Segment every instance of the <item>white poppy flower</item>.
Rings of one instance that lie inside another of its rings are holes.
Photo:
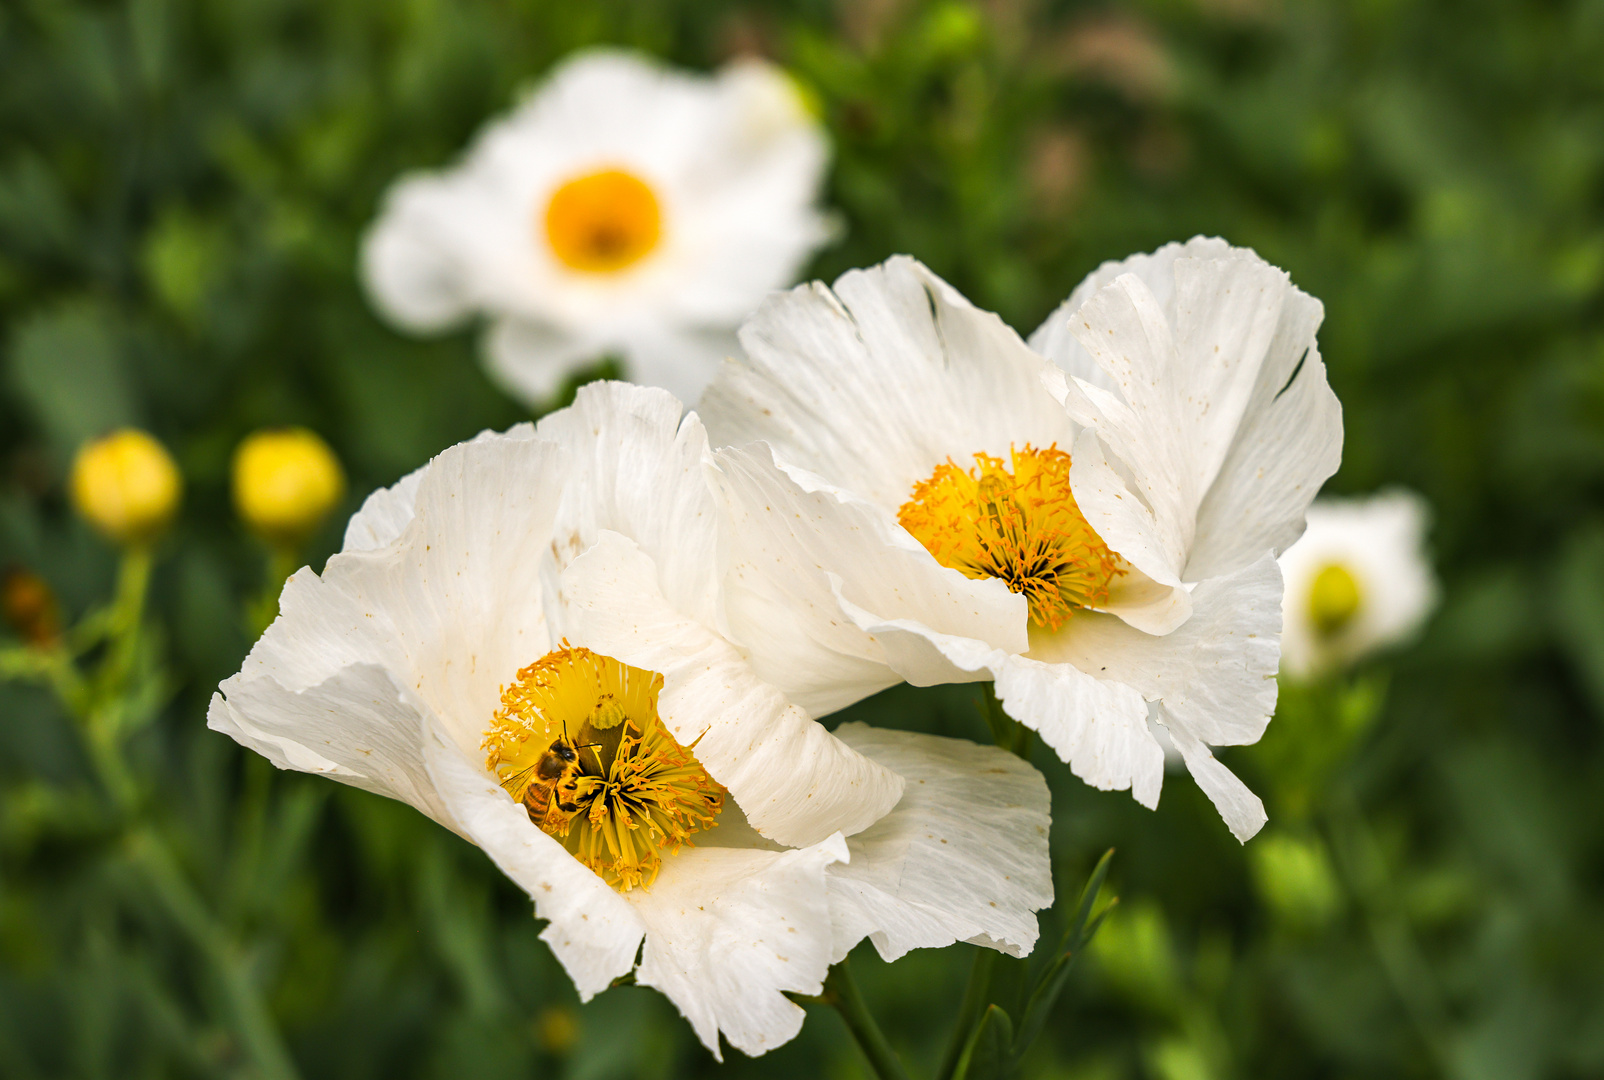
[[[1359,499],[1326,498],[1309,508],[1307,532],[1280,557],[1285,586],[1282,670],[1295,678],[1309,678],[1350,664],[1371,653],[1412,638],[1436,603],[1437,584],[1423,544],[1430,513],[1424,499],[1412,492],[1397,490]]]
[[[567,372],[611,353],[623,356],[637,381],[667,387],[691,401],[735,346],[733,330],[769,290],[787,285],[828,234],[827,221],[814,206],[828,156],[827,141],[787,75],[763,61],[739,60],[712,77],[671,70],[638,53],[591,49],[564,62],[509,115],[488,125],[456,168],[402,178],[391,190],[362,250],[363,277],[379,310],[400,327],[418,332],[442,329],[478,313],[488,318],[485,349],[492,372],[510,391],[536,404],[549,398]]]
[[[1037,731],[1086,782],[1157,805],[1165,755],[1148,721],[1159,723],[1238,839],[1263,825],[1263,805],[1208,749],[1258,740],[1275,708],[1281,585],[1275,556],[1302,531],[1304,508],[1340,460],[1341,420],[1314,339],[1323,309],[1260,257],[1217,240],[1198,239],[1098,269],[1027,343],[908,257],[771,297],[741,330],[747,360],[729,363],[700,406],[717,442],[768,445],[723,453],[722,485],[732,498],[774,517],[768,539],[756,522],[743,525],[729,624],[760,672],[817,716],[886,685],[990,679],[1009,714]],[[783,606],[809,617],[779,630],[766,612]],[[813,534],[805,543],[790,537],[805,525]]]
[[[730,530],[708,484],[712,460],[700,422],[664,392],[610,383],[584,389],[575,405],[540,422],[460,444],[365,503],[321,577],[304,568],[286,583],[278,619],[212,701],[208,723],[283,767],[317,773],[407,802],[481,847],[533,900],[548,942],[586,1000],[627,972],[669,996],[716,1055],[720,1037],[751,1055],[774,1048],[798,1032],[803,1012],[785,993],[819,994],[828,967],[868,935],[885,957],[968,939],[1022,956],[1037,936],[1034,911],[1050,903],[1047,786],[1031,766],[996,748],[849,723],[832,734],[761,679],[717,627]]]

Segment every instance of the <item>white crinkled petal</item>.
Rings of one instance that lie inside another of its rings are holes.
[[[554,550],[559,568],[593,544],[603,529],[629,536],[655,564],[664,595],[678,611],[711,626],[715,617],[721,567],[719,514],[703,465],[708,452],[705,432],[694,414],[682,417],[682,404],[664,390],[608,381],[582,387],[573,405],[539,421],[536,434],[566,449],[573,465],[559,516]]]
[[[1074,429],[1040,384],[1046,365],[996,316],[973,307],[941,279],[912,259],[898,256],[876,267],[845,273],[830,290],[818,282],[770,296],[740,330],[746,357],[727,365],[697,407],[717,444],[770,443],[779,461],[802,467],[893,511],[909,499],[913,487],[949,458],[966,466],[977,451],[1004,457],[1012,446],[1072,445]]]
[[[500,687],[550,648],[542,607],[541,554],[550,547],[558,503],[571,467],[564,449],[538,438],[494,436],[455,446],[433,460],[418,485],[413,519],[397,542],[379,551],[337,554],[330,560],[322,580],[330,612],[311,621],[320,631],[319,649],[327,658],[358,642],[363,650],[381,649],[384,663],[430,706],[467,755],[477,752],[485,729],[500,700]],[[246,661],[247,673],[259,657],[278,656],[274,626]]]
[[[1023,656],[1008,656],[995,663],[996,693],[1008,715],[1036,731],[1081,780],[1101,790],[1130,790],[1137,801],[1151,809],[1157,806],[1163,775],[1163,751],[1147,728],[1148,706],[1139,690],[1113,679],[1091,675],[1071,664],[1043,662]]]
[[[1044,662],[991,647],[978,639],[940,633],[912,620],[885,620],[837,596],[842,613],[881,644],[889,664],[916,685],[995,680],[997,694],[1010,716],[1038,732],[1083,781],[1102,789],[1129,790],[1145,806],[1156,806],[1162,779],[1162,752],[1145,725],[1149,709],[1140,691],[1115,681],[1093,677],[1069,664]]]
[[[414,516],[418,487],[430,466],[426,465],[406,475],[390,487],[373,490],[347,524],[341,552],[371,551],[386,547],[399,538]],[[534,435],[534,424],[525,422],[513,426],[504,432],[483,431],[467,442],[478,443],[504,439],[527,439]]]
[[[1034,911],[1051,906],[1053,895],[1048,846],[1050,796],[1043,777],[1028,763],[998,748],[916,733],[878,729],[855,723],[838,727],[836,737],[902,775],[908,784],[903,798],[888,815],[848,841],[851,861],[828,869],[835,936],[831,961],[839,961],[866,935],[889,963],[915,948],[934,948],[982,938],[992,947],[1019,957],[1030,953],[1039,932]]]
[[[369,494],[358,511],[349,519],[344,535],[341,551],[350,552],[376,550],[387,546],[399,537],[413,517],[417,489],[427,465],[408,474],[391,486],[379,488]]]
[[[1168,634],[1191,616],[1192,606],[1164,532],[1148,505],[1135,496],[1107,459],[1096,433],[1084,430],[1075,445],[1070,471],[1071,486],[1078,508],[1099,537],[1131,566],[1113,582],[1106,608],[1133,626],[1150,634]]]
[[[830,961],[831,926],[826,874],[829,865],[847,860],[847,846],[839,835],[797,850],[775,851],[752,848],[693,847],[667,858],[651,888],[632,890],[626,898],[648,930],[636,979],[661,991],[681,1010],[705,1046],[720,1060],[719,1033],[742,1052],[756,1056],[783,1044],[799,1032],[805,1013],[784,994],[819,995]]]
[[[331,559],[322,578],[305,568],[288,579],[279,599],[280,615],[252,649],[239,674],[223,683],[210,711],[209,724],[261,750],[279,766],[319,772],[408,802],[454,828],[424,775],[419,740],[425,718],[443,724],[466,752],[475,752],[505,678],[547,649],[535,561],[522,552],[546,548],[566,465],[561,449],[526,437],[490,436],[450,449],[397,487],[389,500],[369,501],[372,512],[355,531],[360,543],[385,543],[379,548],[341,553]]]
[[[432,785],[424,761],[423,742],[428,710],[382,666],[366,663],[343,665],[317,684],[291,690],[272,677],[237,675],[224,682],[209,704],[208,726],[262,753],[278,767],[315,773],[410,804],[449,829],[462,830]]]
[[[1135,493],[1151,511],[1155,538],[1163,559],[1162,572],[1147,566],[1143,571],[1158,579],[1180,578],[1192,539],[1197,500],[1201,497],[1193,464],[1188,459],[1187,415],[1178,401],[1186,392],[1178,377],[1181,364],[1172,328],[1144,283],[1127,274],[1093,296],[1076,315],[1072,332],[1119,388],[1114,393],[1050,370],[1045,383],[1076,423],[1092,429],[1107,449],[1125,465],[1135,482]],[[1085,504],[1078,489],[1075,497],[1088,517],[1105,513],[1102,501],[1121,497],[1117,490],[1088,490]]]
[[[1270,549],[1278,553],[1300,534],[1307,504],[1341,459],[1341,415],[1315,344],[1322,306],[1290,284],[1286,274],[1249,251],[1202,238],[1099,269],[1031,339],[1060,367],[1048,375],[1049,386],[1078,421],[1092,427],[1136,479],[1139,492],[1182,557],[1178,568],[1187,582],[1239,570]]]
[[[769,839],[799,847],[819,842],[832,833],[856,834],[882,816],[901,798],[902,779],[847,747],[773,687],[759,679],[735,647],[706,626],[677,612],[664,598],[653,562],[628,538],[605,530],[595,544],[562,572],[561,588],[574,643],[665,676],[658,712],[678,742],[694,746],[698,761],[729,791],[755,829]]]
[[[941,565],[883,509],[840,490],[808,490],[775,465],[766,446],[719,450],[713,475],[730,524],[731,569],[726,588],[726,613],[732,638],[748,650],[754,670],[814,716],[825,715],[905,678],[920,686],[964,677],[926,648],[922,655],[939,663],[935,669],[898,651],[895,642],[864,628],[860,619],[842,619],[843,605],[874,613],[871,622],[908,620],[941,632],[985,639],[991,646],[1021,651],[1027,646],[1025,601],[996,580],[975,581]]]
[[[1189,734],[1180,726],[1170,725],[1167,729],[1170,739],[1183,758],[1191,775],[1218,810],[1233,835],[1243,844],[1258,832],[1268,820],[1261,800],[1238,778],[1214,757],[1207,746]]]
[[[1343,440],[1342,408],[1330,387],[1314,335],[1324,315],[1320,302],[1289,287],[1279,321],[1233,442],[1199,508],[1196,536],[1185,574],[1187,580],[1201,580],[1240,569],[1269,549],[1278,555],[1302,533],[1309,503],[1340,463]]]
[[[1176,295],[1173,315],[1179,367],[1176,390],[1186,395],[1178,404],[1177,418],[1183,426],[1198,499],[1216,482],[1220,468],[1235,441],[1256,385],[1260,383],[1288,296],[1293,291],[1286,273],[1244,249],[1216,259],[1179,258],[1174,267]]]
[[[943,634],[914,619],[886,618],[853,603],[844,596],[841,578],[833,573],[828,575],[837,607],[858,629],[871,636],[880,648],[888,667],[912,685],[925,686],[986,680],[991,669],[1007,653],[983,641],[960,634]]]
[[[1267,552],[1256,563],[1236,573],[1201,583],[1193,592],[1194,616],[1173,633],[1160,637],[1145,634],[1112,617],[1092,612],[1078,613],[1055,633],[1034,633],[1031,656],[1053,664],[1067,664],[1134,688],[1148,699],[1163,702],[1169,728],[1183,727],[1194,737],[1212,746],[1252,743],[1261,736],[1274,711],[1277,690],[1281,589],[1279,570],[1273,557]]]
[[[646,925],[631,904],[567,852],[558,841],[532,824],[527,811],[510,797],[485,770],[470,763],[445,733],[435,729],[427,734],[424,745],[429,774],[439,795],[450,809],[462,833],[487,852],[498,868],[533,899],[536,916],[550,921],[541,935],[570,975],[582,1000],[588,1000],[633,967]]]
[[[1198,236],[1184,243],[1172,242],[1150,253],[1140,253],[1121,260],[1107,260],[1085,278],[1029,338],[1029,346],[1067,373],[1108,390],[1115,390],[1114,383],[1070,333],[1073,317],[1090,298],[1121,275],[1131,273],[1142,279],[1150,288],[1161,307],[1168,311],[1173,310],[1175,293],[1174,263],[1180,258],[1222,258],[1234,250],[1225,240]]]

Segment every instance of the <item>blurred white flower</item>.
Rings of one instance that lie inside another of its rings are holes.
[[[440,330],[477,313],[489,319],[485,345],[490,369],[510,391],[537,405],[548,398],[568,371],[612,353],[623,356],[635,381],[663,386],[691,401],[734,347],[733,330],[769,290],[789,284],[830,230],[814,204],[828,159],[827,139],[788,76],[765,61],[739,60],[712,77],[671,70],[640,54],[603,49],[581,52],[561,65],[508,116],[485,127],[458,167],[404,178],[392,188],[362,250],[363,277],[378,308],[397,325],[412,331]]]
[[[1353,663],[1369,654],[1412,638],[1436,603],[1437,584],[1423,544],[1430,514],[1424,499],[1412,492],[1396,490],[1360,499],[1324,498],[1309,508],[1307,532],[1280,557],[1285,586],[1282,670],[1294,678],[1309,678]]]
[[[1253,252],[1202,238],[1098,269],[1027,343],[911,258],[772,296],[741,330],[747,359],[727,365],[700,408],[718,441],[762,445],[722,455],[725,488],[772,518],[770,540],[751,522],[736,531],[739,590],[732,593],[730,627],[762,673],[818,716],[902,678],[919,685],[993,678],[1007,713],[1039,732],[1084,781],[1157,805],[1165,756],[1147,721],[1160,723],[1237,838],[1250,837],[1265,821],[1262,804],[1208,749],[1258,740],[1275,708],[1281,589],[1276,555],[1302,531],[1305,506],[1340,461],[1341,417],[1314,340],[1323,308]],[[798,615],[783,629],[766,613],[781,607]],[[806,528],[814,533],[806,546],[790,538]]]
[[[867,935],[886,957],[967,939],[1022,956],[1038,934],[1034,911],[1050,904],[1047,786],[1034,768],[1000,749],[849,723],[832,734],[759,677],[718,629],[728,529],[708,482],[712,459],[701,424],[664,391],[603,383],[584,388],[572,409],[449,449],[416,473],[368,498],[321,577],[304,568],[285,585],[280,616],[212,701],[208,723],[283,767],[313,772],[407,802],[482,847],[550,922],[542,934],[586,999],[628,972],[669,996],[715,1055],[720,1038],[757,1055],[795,1036],[804,1014],[784,993],[819,994],[827,968]]]

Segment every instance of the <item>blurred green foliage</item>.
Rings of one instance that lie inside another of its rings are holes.
[[[1290,690],[1263,744],[1224,755],[1267,799],[1272,825],[1241,850],[1185,776],[1174,776],[1157,813],[1085,787],[1038,750],[1055,791],[1054,861],[1068,893],[1111,843],[1121,904],[1070,985],[1025,1071],[1039,1078],[1415,1077],[1497,1080],[1604,1075],[1604,268],[1604,1],[1587,0],[1211,0],[735,3],[715,0],[8,0],[0,11],[0,562],[43,574],[74,617],[111,594],[114,557],[68,514],[61,486],[73,446],[117,423],[145,424],[173,447],[189,484],[187,507],[157,566],[155,594],[177,692],[131,746],[143,793],[132,811],[101,799],[68,720],[41,690],[0,685],[0,1073],[8,1077],[211,1076],[245,1072],[225,992],[135,868],[139,829],[158,829],[178,852],[178,871],[220,917],[219,945],[263,996],[305,1077],[674,1077],[715,1068],[660,996],[621,987],[580,1008],[521,897],[479,853],[405,807],[311,777],[280,774],[203,727],[206,697],[248,649],[242,607],[263,589],[264,556],[230,516],[225,482],[232,447],[257,425],[303,424],[324,434],[350,468],[354,504],[456,439],[521,418],[478,371],[472,331],[425,342],[397,336],[372,316],[354,277],[356,242],[398,171],[448,162],[482,122],[569,49],[600,41],[635,45],[695,67],[757,49],[788,63],[815,95],[839,148],[829,194],[847,229],[813,268],[822,277],[906,250],[1026,333],[1098,262],[1203,232],[1255,247],[1328,307],[1321,344],[1347,418],[1341,492],[1405,483],[1431,498],[1446,603],[1420,646],[1334,686]],[[970,959],[962,947],[857,972],[893,1039],[921,1069],[935,1062]],[[795,1042],[757,1062],[731,1057],[729,1076],[861,1076],[863,1068],[837,1018],[820,1011]],[[898,690],[854,708],[852,716],[986,738],[966,692]],[[341,531],[332,521],[306,553],[319,566]]]

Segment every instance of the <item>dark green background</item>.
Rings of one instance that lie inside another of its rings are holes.
[[[398,171],[449,162],[480,124],[572,47],[629,43],[697,68],[755,49],[785,61],[816,94],[838,149],[828,193],[846,232],[811,268],[820,277],[908,251],[1026,333],[1098,262],[1204,232],[1254,247],[1327,305],[1321,344],[1347,419],[1345,463],[1330,489],[1354,494],[1401,482],[1429,496],[1445,603],[1420,644],[1343,685],[1291,694],[1262,747],[1224,755],[1267,798],[1272,825],[1243,851],[1185,777],[1172,777],[1156,814],[1087,788],[1038,751],[1054,787],[1054,858],[1062,887],[1072,890],[1109,844],[1121,903],[1026,1073],[1061,1078],[1591,1077],[1604,1068],[1604,105],[1604,3],[1599,0],[1159,0],[1122,4],[860,0],[782,4],[599,0],[2,0],[0,10],[0,561],[43,573],[75,614],[109,592],[114,556],[67,513],[61,478],[75,444],[117,423],[144,424],[172,446],[190,486],[182,518],[164,549],[154,595],[179,691],[133,750],[159,824],[252,963],[306,1077],[692,1076],[716,1070],[664,998],[619,988],[577,1011],[581,1038],[566,1057],[543,1050],[534,1018],[576,1001],[521,897],[478,852],[404,807],[311,777],[278,774],[203,727],[206,695],[245,655],[241,607],[261,587],[262,555],[231,517],[225,481],[232,446],[257,425],[305,423],[333,443],[353,479],[347,508],[457,439],[522,418],[476,367],[473,332],[411,341],[376,320],[353,277],[357,241]],[[0,1075],[15,1077],[237,1076],[243,1066],[203,967],[123,866],[119,822],[97,795],[69,725],[42,691],[0,686]],[[922,1070],[935,1056],[969,960],[961,947],[885,966],[863,953],[858,974],[893,1038]],[[729,1076],[861,1076],[862,1065],[835,1015],[816,1011],[797,1041],[756,1062],[730,1055]],[[986,737],[962,690],[886,693],[851,716]],[[306,554],[320,566],[344,523],[332,520]],[[1272,852],[1313,852],[1290,871]]]

